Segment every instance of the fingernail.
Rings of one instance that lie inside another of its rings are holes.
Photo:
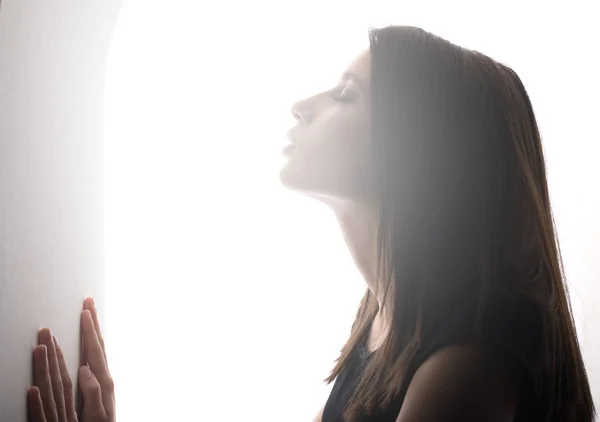
[[[47,341],[47,337],[45,336],[50,336],[52,335],[51,332],[48,328],[40,328],[38,332],[38,341],[41,342],[45,342]]]
[[[54,336],[52,336],[52,339],[56,348],[57,346],[58,348],[59,344],[57,338]]]
[[[92,377],[92,374],[90,369],[86,366],[82,366],[80,369],[80,376],[83,378],[88,379]]]

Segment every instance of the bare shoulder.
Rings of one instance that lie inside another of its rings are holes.
[[[469,343],[452,345],[439,350],[427,359],[417,370],[410,384],[397,422],[483,421],[496,422],[508,422],[513,420],[517,409],[519,390],[518,365],[505,354],[477,344]]]

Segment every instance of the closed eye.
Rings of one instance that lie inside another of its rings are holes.
[[[347,103],[352,102],[358,98],[359,94],[358,88],[354,82],[350,79],[344,81],[333,90],[332,94],[332,98],[337,101]]]

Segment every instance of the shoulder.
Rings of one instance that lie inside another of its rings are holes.
[[[469,342],[445,346],[428,357],[415,372],[409,385],[397,422],[417,421],[422,422],[455,421],[483,421],[496,422],[512,421],[516,413],[519,394],[519,367],[509,355],[478,343]]]

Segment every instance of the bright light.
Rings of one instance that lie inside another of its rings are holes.
[[[529,89],[546,142],[553,197],[568,270],[588,283],[594,274],[591,259],[576,254],[581,245],[591,245],[590,238],[574,237],[578,228],[568,221],[581,213],[571,204],[573,192],[566,184],[583,182],[570,175],[578,171],[568,165],[566,145],[574,145],[584,134],[574,134],[579,111],[565,110],[557,94],[574,101],[573,91],[550,91],[560,71],[530,56],[550,57],[543,36],[536,41],[529,24],[539,8],[520,5],[517,17],[505,3],[501,10],[461,10],[453,3],[391,2],[387,4],[334,2],[273,3],[240,2],[234,5],[207,2],[129,0],[123,9],[114,37],[107,71],[105,153],[106,274],[109,311],[106,318],[110,366],[116,379],[119,420],[278,421],[310,421],[330,390],[322,383],[346,337],[364,287],[331,214],[324,206],[284,190],[277,180],[285,131],[292,123],[289,107],[294,100],[333,83],[352,56],[367,45],[367,29],[372,25],[392,23],[418,25],[515,66]],[[577,292],[589,284],[580,281],[572,299],[581,327],[584,308]],[[552,34],[552,25],[535,22],[537,33]],[[487,19],[474,19],[474,12]]]

